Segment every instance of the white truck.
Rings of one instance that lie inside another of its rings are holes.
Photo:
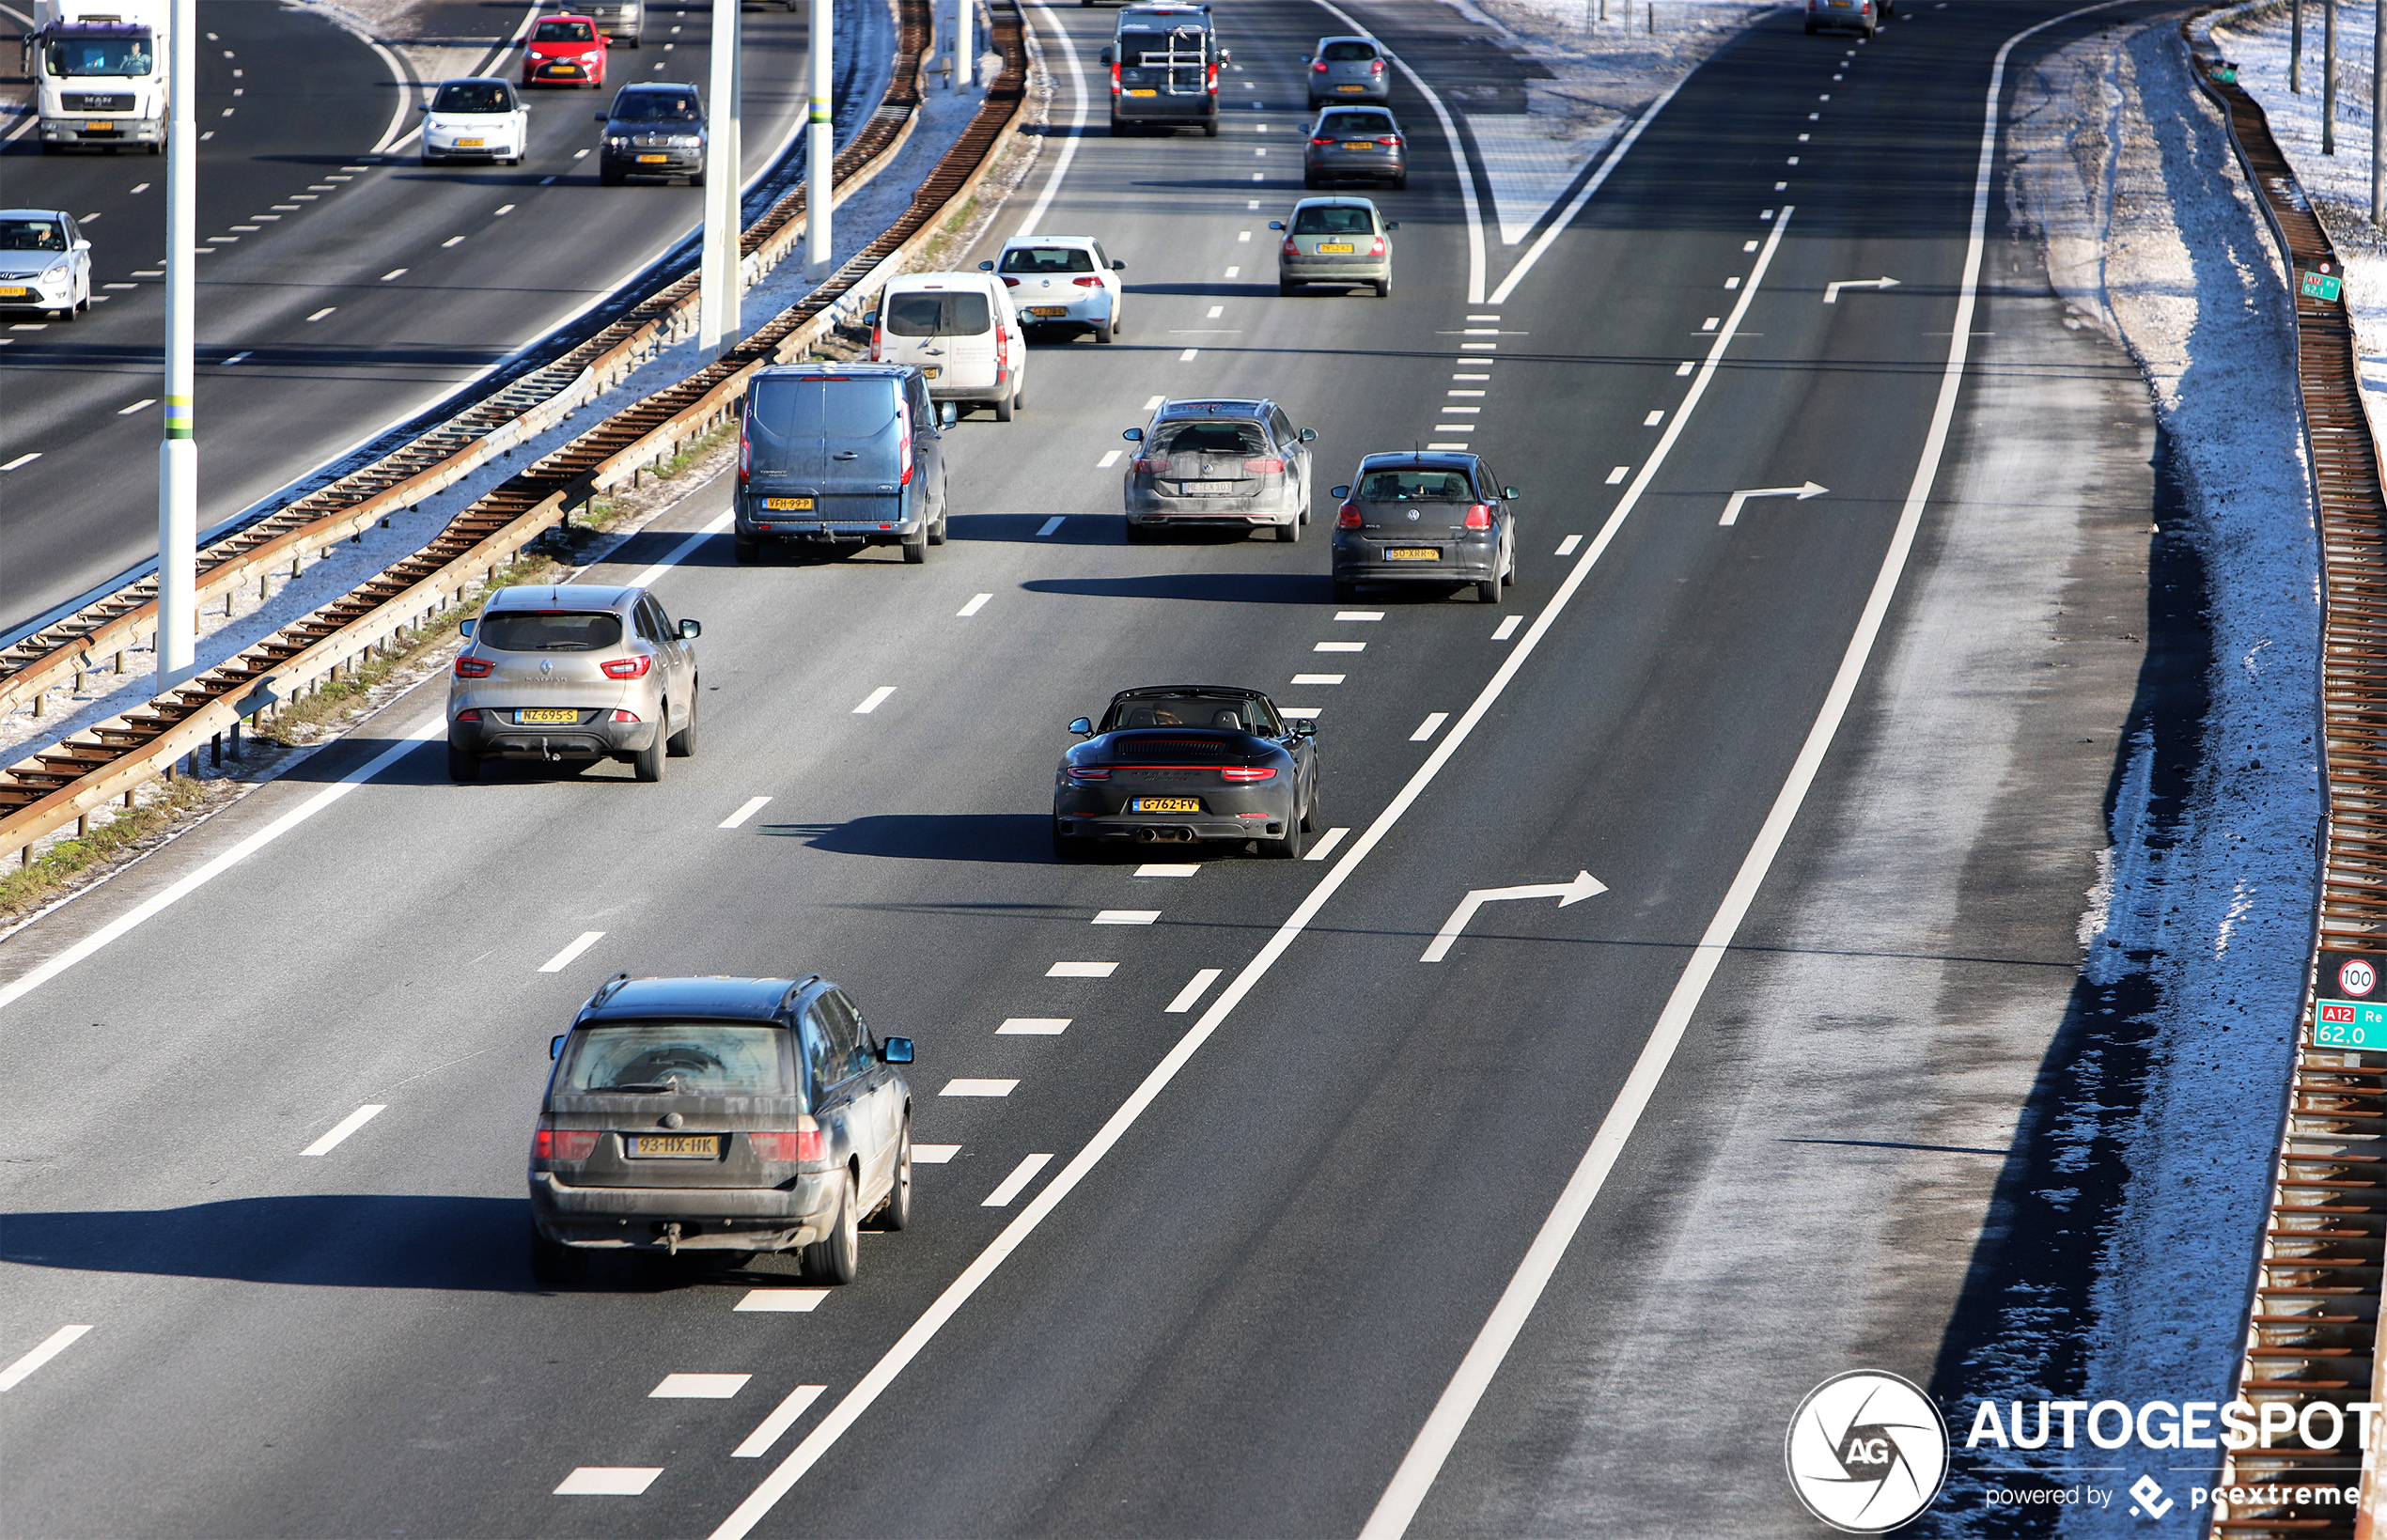
[[[164,149],[169,115],[166,56],[172,0],[35,0],[35,27],[25,39],[25,71],[38,86],[39,138],[45,155],[70,147],[117,148],[136,146],[153,155]]]

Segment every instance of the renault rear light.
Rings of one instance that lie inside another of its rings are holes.
[[[1340,506],[1337,521],[1337,529],[1358,529],[1362,527],[1362,520],[1361,511],[1355,504],[1346,503]]]
[[[585,1160],[593,1154],[600,1136],[599,1130],[557,1130],[543,1118],[536,1128],[533,1159],[541,1161],[581,1162]]]
[[[601,664],[601,671],[609,677],[616,679],[632,679],[646,677],[651,665],[651,658],[646,654],[608,661]]]
[[[467,655],[460,655],[455,660],[453,670],[455,677],[462,678],[481,678],[489,677],[494,672],[495,662],[491,660]]]
[[[623,708],[616,708],[611,714],[611,722],[622,724],[639,724],[643,720],[635,712]]]
[[[1385,255],[1386,248],[1383,239],[1381,235],[1373,238],[1369,254],[1372,257]]]
[[[1290,257],[1296,257],[1301,255],[1294,238],[1288,234],[1281,245],[1281,255]]]
[[[1274,778],[1277,773],[1276,769],[1264,767],[1225,767],[1222,771],[1226,782],[1240,784],[1260,782]]]
[[[1490,505],[1478,503],[1470,506],[1465,518],[1464,527],[1473,530],[1486,530],[1491,528],[1491,510]]]
[[[1249,459],[1243,462],[1244,472],[1254,474],[1279,474],[1285,473],[1286,463],[1282,459],[1265,458]]]

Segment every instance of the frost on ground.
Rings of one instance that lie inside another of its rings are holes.
[[[2193,540],[2206,571],[2209,707],[2191,789],[2176,812],[2152,805],[2153,745],[2142,740],[2116,790],[2108,855],[2083,920],[2089,982],[2108,986],[2141,972],[2153,1002],[2145,1081],[2126,1139],[2127,1186],[2102,1251],[2079,1387],[2034,1386],[2031,1366],[2051,1357],[2030,1300],[2016,1300],[1996,1363],[1979,1365],[1988,1393],[2086,1393],[2124,1401],[2227,1400],[2234,1385],[2312,927],[2314,844],[2319,813],[2312,688],[2317,666],[2317,551],[2301,440],[2286,279],[2216,112],[2192,83],[2174,20],[2109,30],[2050,55],[2019,83],[2009,139],[2011,210],[2042,236],[2050,275],[2076,324],[2098,327],[2130,350],[2146,378],[2178,500],[2175,537]],[[2150,1521],[2108,1510],[2070,1510],[2066,1532],[2148,1531]],[[2188,1533],[2210,1517],[2181,1501],[2163,1528]],[[2157,1477],[2178,1488],[2202,1479],[2183,1470]]]

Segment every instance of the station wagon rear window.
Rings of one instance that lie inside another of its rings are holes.
[[[507,611],[484,614],[475,637],[484,648],[507,652],[575,652],[600,650],[618,645],[624,633],[620,617],[609,612],[535,612]]]
[[[990,329],[991,316],[988,299],[983,293],[965,291],[915,291],[890,296],[885,308],[884,328],[892,335],[911,337],[980,334]]]
[[[1374,235],[1371,210],[1363,207],[1328,205],[1304,207],[1297,212],[1292,232],[1296,235]]]
[[[678,1021],[648,1020],[598,1023],[582,1029],[556,1087],[565,1092],[697,1095],[789,1095],[794,1089],[783,1052],[784,1030],[772,1025],[710,1020]]]
[[[1164,425],[1154,431],[1149,452],[1156,455],[1176,455],[1201,454],[1258,456],[1266,453],[1270,447],[1260,428],[1256,424],[1216,421],[1199,421]]]

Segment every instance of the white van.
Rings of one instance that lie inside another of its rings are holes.
[[[873,315],[872,361],[915,366],[925,374],[932,399],[955,402],[963,411],[974,405],[992,406],[998,421],[1008,422],[1024,401],[1025,340],[1009,291],[997,276],[984,272],[927,272],[900,276],[889,282]]]

